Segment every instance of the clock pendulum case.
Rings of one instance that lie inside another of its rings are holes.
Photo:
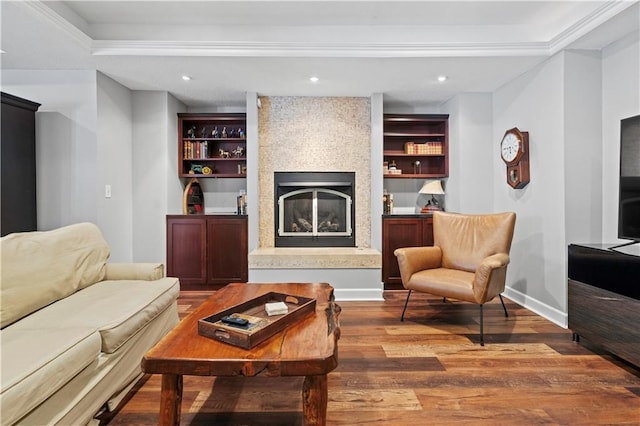
[[[517,189],[523,188],[530,182],[529,159],[529,145],[528,132],[521,131],[517,128],[513,128],[506,131],[500,145],[501,158],[506,163],[506,174],[507,182],[512,188]]]

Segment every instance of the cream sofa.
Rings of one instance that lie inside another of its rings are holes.
[[[5,426],[16,424],[44,425],[49,424],[81,425],[96,422],[94,417],[105,409],[113,409],[141,375],[141,359],[146,352],[178,323],[177,302],[179,291],[178,278],[165,278],[163,265],[146,263],[114,264],[107,263],[110,250],[99,229],[91,223],[81,223],[50,231],[9,234],[1,239],[0,351],[1,365],[0,423]]]

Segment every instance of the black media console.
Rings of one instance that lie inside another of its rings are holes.
[[[613,244],[570,244],[568,250],[568,324],[576,340],[582,337],[591,343],[604,349],[635,365],[640,367],[640,256],[625,254],[610,250]]]

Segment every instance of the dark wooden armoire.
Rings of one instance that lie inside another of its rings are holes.
[[[40,104],[1,92],[1,134],[0,151],[1,213],[0,232],[2,236],[15,232],[32,231],[37,229],[36,192],[36,141],[35,114]]]

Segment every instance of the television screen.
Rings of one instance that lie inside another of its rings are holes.
[[[640,115],[621,120],[620,168],[619,194],[618,237],[622,239],[628,239],[636,241],[640,241]]]

